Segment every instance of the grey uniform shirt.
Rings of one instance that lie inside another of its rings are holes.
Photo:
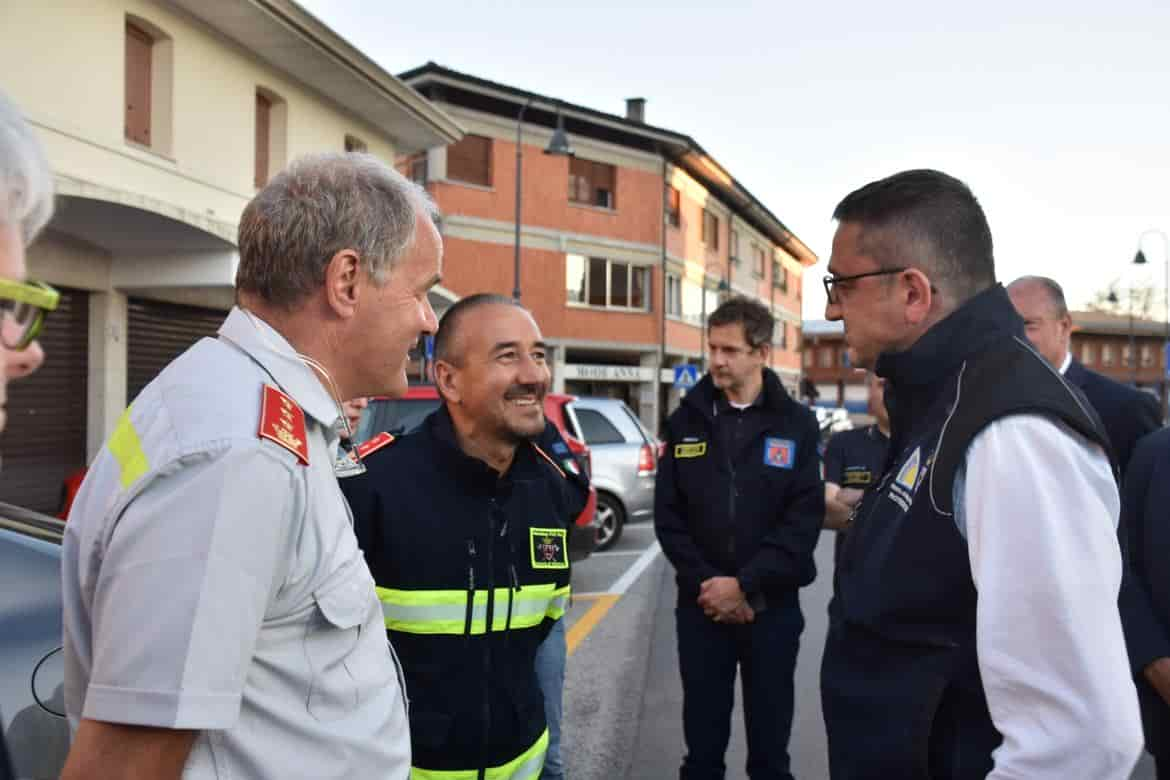
[[[239,309],[232,310],[216,339],[203,339],[166,368],[134,401],[95,461],[76,500],[63,543],[64,642],[66,710],[75,728],[80,718],[200,731],[183,778],[408,778],[410,751],[404,692],[370,574],[355,540],[350,513],[333,472],[338,406],[278,332]],[[258,435],[263,384],[276,386],[304,410],[309,465],[292,451]]]

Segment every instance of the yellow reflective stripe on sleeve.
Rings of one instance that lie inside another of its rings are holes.
[[[440,635],[462,635],[466,629],[467,591],[457,590],[402,590],[377,587],[376,591],[382,606],[385,627],[389,630],[415,634]],[[505,631],[508,619],[507,603],[510,595],[512,599],[511,627],[519,629],[536,627],[547,617],[555,619],[563,615],[569,592],[569,587],[558,588],[555,584],[523,585],[520,590],[510,593],[510,588],[498,588],[491,591],[494,602],[492,631]],[[486,620],[489,591],[475,591],[472,608],[471,635],[480,635],[486,633]]]
[[[128,407],[120,418],[108,443],[107,447],[120,465],[120,483],[123,489],[127,488],[149,471],[149,462],[142,448],[137,432],[130,419],[131,407]]]
[[[485,773],[485,780],[536,780],[542,770],[549,739],[547,728],[534,744],[519,756],[505,764],[487,769]],[[430,770],[412,766],[409,780],[478,780],[478,769],[462,770]]]

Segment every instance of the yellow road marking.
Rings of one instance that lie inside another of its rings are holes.
[[[596,626],[615,603],[621,598],[617,595],[607,594],[600,594],[595,597],[596,601],[590,608],[569,630],[566,637],[567,652],[570,656],[577,647]],[[574,598],[584,598],[579,596]]]

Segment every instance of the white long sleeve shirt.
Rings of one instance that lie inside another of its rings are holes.
[[[977,591],[977,650],[989,711],[1004,741],[994,754],[994,768],[988,780],[1127,780],[1138,758],[1143,740],[1135,687],[1130,676],[1117,603],[1122,565],[1116,534],[1120,501],[1107,456],[1095,445],[1059,423],[1037,415],[1017,415],[995,421],[973,440],[954,484],[955,519],[967,537],[971,568]]]

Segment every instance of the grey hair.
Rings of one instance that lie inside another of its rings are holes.
[[[433,220],[439,215],[430,194],[371,154],[332,152],[301,156],[277,175],[249,202],[241,217],[238,236],[239,264],[236,277],[237,291],[253,293],[270,304],[288,309],[323,285],[326,266],[337,253],[348,248],[358,254],[365,269],[377,285],[384,284],[389,272],[414,242],[417,216],[425,214]]]
[[[1061,285],[1052,278],[1034,275],[1028,275],[1017,278],[1008,285],[1009,290],[1013,287],[1028,285],[1035,285],[1041,288],[1049,300],[1056,318],[1061,318],[1069,314],[1065,296]]]
[[[32,129],[16,106],[4,93],[0,91],[0,225],[19,225],[24,244],[30,243],[48,222],[53,212],[53,180],[51,171],[40,144]]]

